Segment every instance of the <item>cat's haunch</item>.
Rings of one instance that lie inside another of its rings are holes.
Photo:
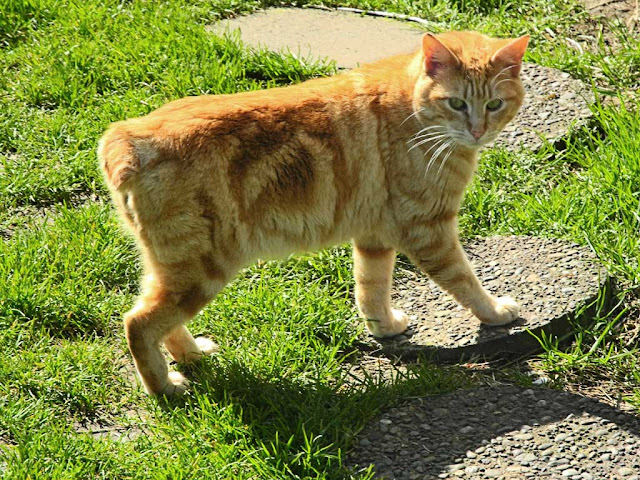
[[[478,149],[495,138],[518,111],[525,95],[518,75],[529,36],[511,40],[490,38],[473,32],[450,32],[437,35],[426,34],[417,53],[385,59],[333,77],[311,80],[298,85],[232,95],[190,97],[171,102],[148,115],[113,124],[99,142],[98,156],[115,205],[137,241],[144,266],[143,290],[135,306],[125,316],[126,337],[143,385],[149,394],[171,394],[184,391],[188,383],[179,372],[169,372],[160,347],[161,342],[176,361],[190,361],[215,351],[216,345],[206,338],[194,339],[185,326],[240,270],[260,258],[282,257],[297,251],[316,249],[349,240],[353,241],[356,304],[371,333],[379,337],[399,334],[406,329],[407,315],[390,307],[390,294],[395,251],[404,252],[418,267],[486,324],[503,325],[518,317],[518,305],[510,298],[495,298],[482,288],[459,244],[456,219],[463,194],[476,169]]]

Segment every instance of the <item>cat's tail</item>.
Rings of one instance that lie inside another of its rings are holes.
[[[123,185],[131,180],[139,172],[141,163],[134,144],[131,140],[130,136],[125,129],[116,124],[106,132],[100,140],[98,146],[97,153],[101,168],[110,187],[114,190],[119,190]]]

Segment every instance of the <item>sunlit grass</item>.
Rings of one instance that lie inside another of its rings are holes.
[[[350,248],[346,246],[256,265],[242,272],[191,324],[194,333],[212,335],[221,346],[221,354],[188,370],[195,387],[188,397],[162,404],[146,398],[135,381],[119,320],[138,292],[139,267],[134,243],[121,230],[108,200],[94,154],[97,139],[110,122],[146,113],[172,99],[188,95],[227,93],[283,85],[334,72],[333,64],[311,64],[294,57],[247,49],[237,38],[218,38],[203,28],[210,22],[277,2],[204,1],[128,2],[73,2],[61,0],[0,1],[0,214],[0,475],[4,478],[219,478],[223,479],[290,478],[370,478],[370,472],[348,473],[342,463],[360,429],[381,410],[408,396],[421,396],[465,388],[478,380],[461,368],[435,366],[425,359],[387,382],[373,376],[355,384],[345,375],[349,365],[360,360],[357,339],[363,328],[353,306]],[[546,352],[534,361],[557,385],[613,381],[627,402],[640,410],[638,352],[633,331],[638,315],[634,290],[640,280],[639,259],[640,124],[637,101],[622,94],[617,106],[596,104],[592,122],[571,136],[562,150],[549,145],[536,152],[487,151],[466,197],[460,221],[463,238],[501,234],[527,234],[571,240],[590,247],[623,288],[613,314],[601,309],[564,344],[553,338],[542,339]],[[528,60],[563,69],[609,93],[637,85],[640,41],[615,27],[619,50],[613,51],[600,39],[582,53],[564,39],[586,15],[572,2],[354,1],[349,6],[417,15],[432,21],[435,29],[475,29],[501,36],[533,35]],[[93,436],[77,427],[83,420],[135,433],[130,440]],[[523,382],[521,373],[510,369],[503,372],[509,381]]]

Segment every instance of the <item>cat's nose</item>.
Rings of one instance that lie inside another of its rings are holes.
[[[477,130],[471,130],[471,133],[473,137],[477,140],[479,139],[485,134],[486,130],[484,129],[479,129]]]

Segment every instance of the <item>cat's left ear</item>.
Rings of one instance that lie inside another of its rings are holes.
[[[508,69],[508,73],[514,77],[518,76],[520,72],[524,55],[530,38],[529,35],[524,35],[501,48],[492,56],[490,62],[501,70],[504,69]]]

